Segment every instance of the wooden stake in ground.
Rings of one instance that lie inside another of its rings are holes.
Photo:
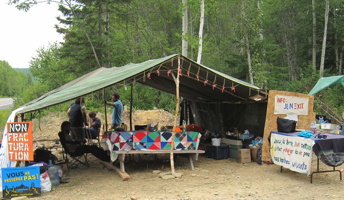
[[[104,100],[104,111],[105,125],[105,130],[107,133],[108,129],[107,116],[107,112],[106,103]],[[105,93],[105,89],[104,87],[102,93],[103,91],[103,99],[106,100]]]
[[[175,172],[174,163],[174,156],[173,152],[174,146],[174,140],[176,132],[177,121],[179,114],[179,104],[180,100],[179,93],[179,74],[181,66],[180,65],[180,56],[178,56],[178,62],[177,77],[174,77],[174,74],[172,73],[175,83],[176,87],[176,104],[175,108],[174,123],[172,133],[172,142],[170,150],[170,156],[171,172],[173,176]]]

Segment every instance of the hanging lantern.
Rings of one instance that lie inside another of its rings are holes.
[[[167,73],[168,77],[171,73],[171,70],[168,70]]]
[[[151,73],[148,73],[147,76],[148,79],[151,79]]]
[[[157,75],[160,76],[160,71],[158,70],[156,70]]]
[[[217,84],[213,84],[212,87],[213,90],[216,88]]]
[[[206,80],[204,81],[204,85],[205,87],[208,82],[208,80]]]
[[[222,94],[224,92],[225,88],[223,85],[221,92],[222,90]]]
[[[232,92],[236,92],[234,91],[236,90],[234,86],[230,87],[230,89]]]

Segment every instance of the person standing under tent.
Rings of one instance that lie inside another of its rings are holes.
[[[113,92],[112,97],[113,102],[109,102],[105,100],[104,99],[104,104],[113,106],[112,119],[111,131],[112,130],[116,130],[116,128],[120,127],[120,126],[122,122],[123,105],[120,99],[120,95],[118,93],[114,93]]]
[[[80,142],[85,141],[84,126],[88,126],[87,119],[86,111],[86,107],[84,105],[84,98],[80,97],[78,97],[77,99],[76,97],[75,103],[72,103],[69,108],[67,114],[68,112],[69,121],[71,125],[71,135],[73,139],[73,140],[78,141]]]

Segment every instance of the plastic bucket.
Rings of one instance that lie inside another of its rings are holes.
[[[221,139],[219,138],[212,138],[212,145],[215,146],[220,146]]]

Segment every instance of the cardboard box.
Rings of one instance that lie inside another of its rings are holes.
[[[257,160],[258,150],[258,148],[250,148],[251,152],[251,158],[252,162],[257,162],[258,158]]]
[[[239,155],[238,162],[241,163],[246,163],[251,162],[251,153],[250,149],[239,149]]]

